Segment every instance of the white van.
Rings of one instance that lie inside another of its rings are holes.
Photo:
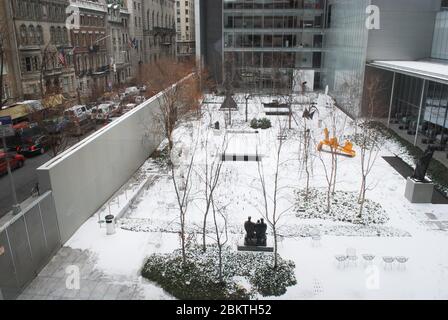
[[[86,106],[84,105],[76,105],[70,108],[69,108],[64,111],[64,117],[69,121],[82,122],[88,119],[89,111],[88,111]]]
[[[94,120],[106,120],[109,116],[109,115],[115,108],[114,104],[112,103],[104,103],[92,108],[91,112],[91,118]]]
[[[135,87],[129,87],[125,89],[125,95],[136,95],[140,94],[140,89],[139,91],[138,87],[133,86]]]

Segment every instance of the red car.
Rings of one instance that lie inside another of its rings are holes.
[[[6,174],[7,172],[7,157],[12,171],[14,169],[20,168],[24,165],[25,161],[25,157],[22,155],[18,154],[14,154],[8,153],[10,154],[5,154],[4,152],[0,152],[0,175]]]

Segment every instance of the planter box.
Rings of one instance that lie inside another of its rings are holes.
[[[405,197],[412,203],[432,203],[433,192],[434,190],[434,183],[430,182],[419,182],[414,180],[409,177],[406,184]]]

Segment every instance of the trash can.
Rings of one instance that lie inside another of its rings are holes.
[[[105,218],[106,223],[106,227],[107,235],[111,235],[115,233],[115,222],[114,218],[116,218],[112,215],[107,215]]]
[[[220,124],[218,120],[217,123],[216,121],[214,125],[216,130],[220,130]]]

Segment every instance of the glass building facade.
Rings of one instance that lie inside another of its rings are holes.
[[[273,90],[294,89],[298,92],[304,86],[310,89],[314,89],[320,86],[323,53],[325,4],[326,0],[223,0],[223,70],[224,80],[231,81],[233,87],[240,87]]]
[[[330,91],[336,100],[339,106],[346,112],[354,117],[358,116],[360,108],[367,50],[368,34],[368,30],[365,26],[366,16],[366,7],[370,4],[370,0],[328,0],[327,27],[325,41],[325,56],[323,72],[323,85],[328,85]]]
[[[448,139],[448,85],[402,74],[397,74],[391,113],[391,123],[398,125],[398,130],[402,130],[412,138],[417,137],[416,142],[426,144],[435,144],[445,150]],[[423,85],[423,98],[421,96],[422,90]],[[422,102],[422,107],[420,110],[420,102]]]

